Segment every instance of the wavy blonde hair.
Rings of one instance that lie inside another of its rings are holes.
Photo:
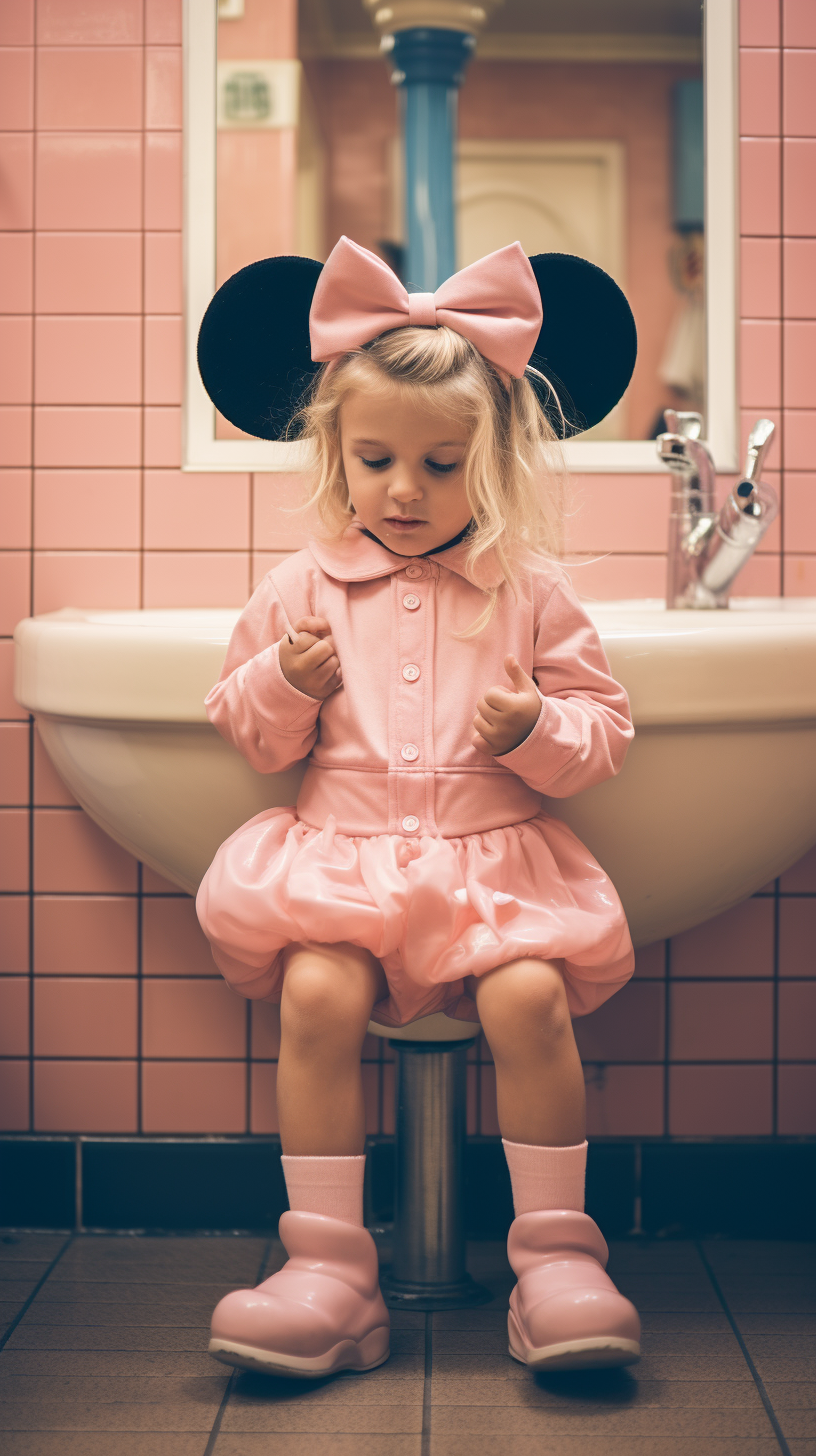
[[[430,328],[409,326],[386,333],[322,370],[308,402],[296,417],[302,439],[312,445],[315,456],[313,489],[303,509],[314,507],[329,538],[337,539],[355,517],[344,476],[340,439],[340,410],[351,391],[394,391],[469,424],[470,436],[463,460],[465,488],[474,523],[465,573],[489,597],[484,611],[463,636],[477,635],[492,617],[503,583],[517,597],[520,569],[536,557],[556,564],[563,553],[564,467],[557,437],[528,380],[502,376],[467,339],[447,327]],[[477,577],[480,560],[491,550],[504,578],[498,586],[481,586]]]

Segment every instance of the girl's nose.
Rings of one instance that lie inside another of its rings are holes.
[[[388,489],[388,494],[392,499],[404,501],[421,499],[423,493],[420,484],[412,475],[410,471],[404,470],[399,470],[393,474]]]

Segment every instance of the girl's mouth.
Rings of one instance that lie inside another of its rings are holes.
[[[417,528],[426,524],[424,520],[408,517],[388,517],[385,522],[390,526],[400,531],[405,531]]]

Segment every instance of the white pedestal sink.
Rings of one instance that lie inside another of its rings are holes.
[[[546,801],[547,808],[570,825],[606,868],[621,895],[636,945],[689,928],[737,903],[793,863],[816,841],[816,599],[742,599],[724,611],[666,611],[662,602],[646,600],[588,604],[616,676],[629,691],[637,733],[621,775],[574,798]],[[64,611],[20,622],[16,632],[16,696],[35,716],[46,750],[80,804],[120,845],[192,894],[218,846],[237,826],[265,807],[295,802],[301,774],[257,775],[207,722],[202,699],[218,676],[237,610]]]

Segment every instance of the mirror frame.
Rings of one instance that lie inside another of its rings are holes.
[[[217,440],[215,434],[215,411],[202,386],[196,363],[196,342],[201,319],[216,288],[216,106],[217,0],[184,0],[184,292],[186,357],[183,414],[183,469],[190,471],[261,472],[296,472],[307,466],[304,446],[257,440]],[[735,471],[738,464],[738,263],[739,229],[738,162],[738,0],[705,0],[703,27],[705,118],[705,232],[708,441],[718,470]],[[564,447],[569,468],[575,473],[662,473],[652,441],[576,441]]]

